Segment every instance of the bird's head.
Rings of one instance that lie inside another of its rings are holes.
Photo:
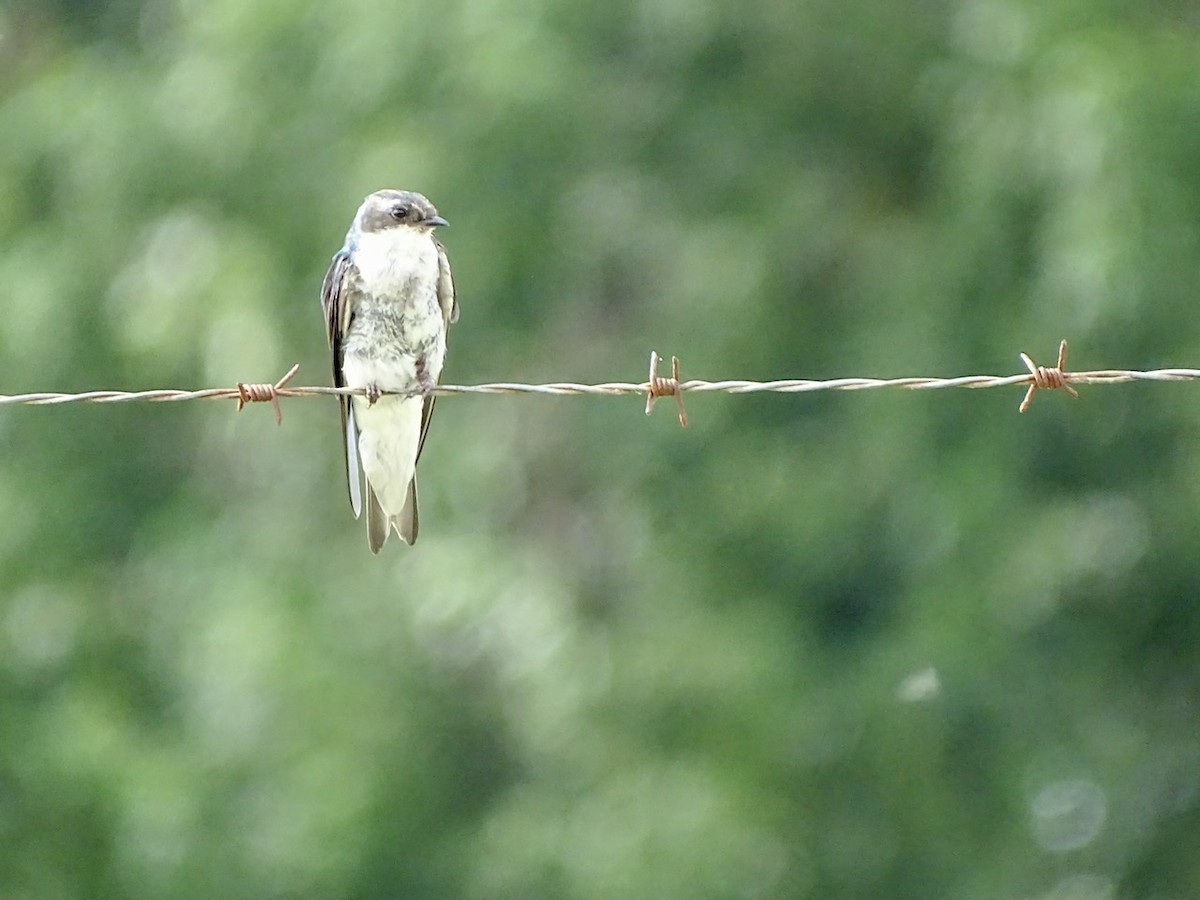
[[[369,195],[358,210],[355,223],[359,232],[369,234],[399,228],[409,228],[428,233],[436,227],[448,225],[447,221],[438,215],[436,208],[425,196],[416,192],[385,189]]]

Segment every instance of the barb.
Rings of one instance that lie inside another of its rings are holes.
[[[674,396],[676,400],[679,421],[682,428],[687,428],[687,418],[680,388],[680,363],[677,357],[672,357],[672,375],[669,379],[658,375],[658,365],[661,359],[655,350],[650,355],[649,374],[647,385],[647,397],[645,410],[646,416],[651,414],[655,400],[660,397],[667,396]]]
[[[237,411],[241,411],[246,404],[252,402],[270,402],[274,409],[277,426],[282,424],[282,414],[279,402],[280,391],[294,376],[298,371],[300,364],[296,363],[276,384],[256,383],[248,384],[239,382],[237,386],[238,394]]]
[[[1020,357],[1030,371],[1032,378],[1024,398],[1019,407],[1019,412],[1024,413],[1029,407],[1032,402],[1035,392],[1040,388],[1045,389],[1064,389],[1074,398],[1078,399],[1078,393],[1069,382],[1070,376],[1064,372],[1067,347],[1067,340],[1061,340],[1059,349],[1057,366],[1052,368],[1036,366],[1027,354],[1021,352]]]
[[[1077,372],[1064,372],[1066,341],[1061,343],[1058,367],[1037,367],[1026,354],[1019,354],[1029,371],[1012,375],[973,375],[947,378],[935,377],[795,379],[769,381],[727,380],[721,381],[679,380],[678,360],[674,357],[672,378],[658,377],[653,361],[648,381],[639,383],[617,382],[594,384],[559,382],[536,384],[501,382],[470,385],[441,385],[434,388],[432,395],[534,394],[556,396],[646,396],[651,409],[656,398],[675,395],[682,425],[686,425],[681,396],[684,392],[741,394],[767,392],[800,393],[835,390],[848,391],[891,388],[911,390],[934,390],[948,388],[982,389],[1021,385],[1027,388],[1021,411],[1027,409],[1036,389],[1063,389],[1075,396],[1074,384],[1106,385],[1138,381],[1192,381],[1200,379],[1200,368],[1175,368],[1151,370],[1114,369]],[[237,387],[194,390],[159,389],[133,392],[110,390],[69,393],[44,392],[0,395],[0,405],[54,405],[77,402],[107,403],[144,401],[167,402],[201,399],[234,399],[240,408],[249,402],[270,402],[279,416],[279,397],[366,395],[364,390],[318,386],[287,386],[299,366],[295,366],[275,384],[240,383]],[[409,396],[423,395],[422,390],[390,393]]]

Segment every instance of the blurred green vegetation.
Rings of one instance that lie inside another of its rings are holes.
[[[664,407],[646,420],[636,399],[446,398],[422,460],[423,539],[373,559],[345,501],[335,404],[288,400],[281,429],[268,411],[208,403],[3,409],[0,429],[0,897],[291,898],[1159,898],[1200,896],[1199,417],[1194,386],[1132,385],[1042,397],[1021,417],[1012,391],[692,397],[686,433]],[[1200,20],[1189,2],[758,0],[448,0],[390,3],[373,0],[9,0],[0,14],[0,391],[213,386],[274,378],[299,360],[299,383],[328,383],[317,286],[363,195],[382,186],[423,190],[443,212],[463,313],[452,335],[446,381],[639,380],[650,348],[682,357],[686,378],[1015,373],[1019,349],[1046,363],[1067,336],[1075,368],[1200,365],[1195,298],[1200,262]]]

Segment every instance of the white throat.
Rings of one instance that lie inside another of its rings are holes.
[[[422,276],[436,278],[438,267],[436,248],[431,234],[427,231],[412,227],[401,226],[359,235],[353,258],[361,276],[364,288],[369,292],[386,294],[412,283],[413,279],[424,280]]]

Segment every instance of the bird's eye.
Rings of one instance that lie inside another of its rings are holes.
[[[409,213],[409,208],[403,205],[398,205],[391,209],[391,216],[398,221],[406,219]]]

